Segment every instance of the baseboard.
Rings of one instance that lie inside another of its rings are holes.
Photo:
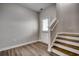
[[[0,49],[0,51],[4,51],[7,50],[18,47],[25,45],[32,44],[32,43],[41,42],[47,45],[49,44],[40,40],[36,40],[34,41],[29,42],[16,45],[4,48]]]
[[[0,49],[0,51],[4,51],[7,50],[18,47],[25,45],[26,45],[38,42],[40,40],[37,40],[29,42],[16,45],[4,48]]]
[[[39,40],[37,41],[40,42],[41,42],[47,45],[49,44],[43,41]]]

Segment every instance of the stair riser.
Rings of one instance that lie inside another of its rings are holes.
[[[54,46],[67,50],[72,52],[73,53],[79,54],[79,50],[74,49],[69,47],[63,46],[65,45],[57,44],[55,42]]]
[[[52,49],[53,52],[58,55],[63,56],[68,56],[68,55],[61,52],[55,49]]]
[[[65,46],[70,47],[74,49],[79,50],[79,47],[68,44],[64,44],[66,43],[56,41],[55,43],[58,43]]]
[[[61,53],[65,54],[69,56],[79,56],[79,55],[71,52],[67,50],[54,46],[53,47],[53,48]],[[56,51],[55,53],[57,53]]]
[[[59,35],[58,33],[55,41],[53,44],[52,48],[52,52],[58,55],[63,56],[69,56],[67,55],[74,56],[79,56],[79,34],[77,33],[60,33]]]
[[[64,40],[70,40],[75,42],[79,42],[79,40],[72,39],[70,38],[58,37],[55,39],[64,39],[62,40],[66,39]]]
[[[75,35],[69,34],[59,34],[57,35],[68,36],[75,37],[79,37],[79,35]]]
[[[79,47],[79,43],[69,41],[60,39],[57,39],[56,41],[61,43],[71,45]]]

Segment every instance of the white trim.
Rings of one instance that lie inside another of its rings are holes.
[[[79,48],[79,43],[74,42],[65,40],[60,39],[56,39],[57,42],[59,42],[71,45],[76,46],[78,46]]]
[[[40,42],[44,43],[48,45],[49,44],[41,40],[38,40],[38,42]]]
[[[18,47],[25,45],[32,44],[33,43],[40,42],[44,43],[48,45],[49,44],[40,40],[36,40],[34,41],[29,42],[16,45],[4,48],[0,49],[0,51],[4,51],[7,50]]]
[[[53,28],[49,30],[52,31],[53,31],[57,24],[58,24],[58,20],[53,27]]]
[[[56,37],[59,35],[56,34],[53,40],[51,47],[53,47],[56,40]]]
[[[57,37],[61,38],[62,39],[67,39],[77,41],[79,41],[79,38],[77,37],[76,37],[64,36],[58,35]]]
[[[54,43],[54,46],[67,50],[74,53],[79,54],[79,50],[74,49],[63,45],[56,43]]]
[[[79,33],[73,32],[59,32],[56,34],[79,34]]]
[[[14,48],[19,47],[21,46],[30,44],[38,42],[38,40],[33,41],[29,42],[28,42],[16,45],[8,47],[7,47],[0,49],[0,51],[2,51]]]
[[[58,19],[54,18],[49,25],[50,28],[51,26],[51,25]]]
[[[56,34],[60,35],[71,36],[79,36],[79,33],[71,32],[59,32]]]

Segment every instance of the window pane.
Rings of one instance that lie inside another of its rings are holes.
[[[42,28],[43,26],[42,30],[44,31],[48,31],[48,19],[44,19],[43,21],[43,25]]]

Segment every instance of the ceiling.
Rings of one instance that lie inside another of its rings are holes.
[[[34,11],[38,12],[42,11],[39,9],[43,8],[44,9],[53,4],[56,4],[54,3],[23,3],[19,4],[30,9]]]

